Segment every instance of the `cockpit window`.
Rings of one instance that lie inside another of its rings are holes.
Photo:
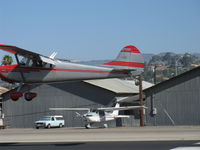
[[[19,57],[21,58],[20,63],[21,66],[32,67],[37,67],[52,68],[53,67],[52,64],[49,64],[41,61],[41,60],[34,58],[21,57],[23,56]]]

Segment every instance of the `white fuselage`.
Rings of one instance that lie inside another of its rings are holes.
[[[84,113],[84,117],[86,121],[86,122],[91,123],[100,122],[105,121],[109,121],[113,120],[118,116],[112,113],[107,113],[106,111],[104,116],[102,116],[98,113],[94,112],[90,112],[85,114]]]

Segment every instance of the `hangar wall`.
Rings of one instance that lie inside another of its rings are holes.
[[[3,111],[5,115],[5,123],[10,126],[18,128],[33,127],[35,121],[39,119],[45,115],[55,115],[59,114],[64,115],[66,122],[66,126],[84,126],[83,121],[77,118],[74,112],[68,111],[49,111],[49,107],[98,107],[102,105],[107,105],[115,96],[113,93],[102,89],[98,89],[97,87],[93,87],[89,85],[82,82],[77,83],[55,84],[49,84],[35,85],[31,87],[33,89],[30,91],[38,93],[37,97],[31,101],[26,101],[22,98],[17,101],[13,101],[7,97],[9,96],[5,94],[3,101]],[[25,87],[22,89],[24,90],[27,88]]]
[[[169,80],[156,85],[151,88],[147,89],[144,91],[146,96],[146,105],[148,108],[146,114],[146,125],[196,125],[200,125],[200,108],[199,110],[200,104],[200,67],[194,69],[180,75]],[[157,108],[157,114],[153,115],[153,108]]]
[[[77,127],[84,126],[83,120],[77,118],[75,112],[69,111],[49,111],[49,107],[94,107],[92,108],[100,107],[104,105],[108,105],[116,96],[116,94],[110,91],[88,84],[84,82],[74,82],[69,83],[65,83],[49,84],[35,85],[31,86],[31,92],[39,93],[37,97],[31,101],[27,102],[22,98],[17,101],[13,101],[9,98],[8,94],[5,94],[3,100],[3,111],[5,115],[5,124],[15,128],[29,128],[34,127],[34,122],[39,119],[43,116],[48,115],[63,115],[66,122],[65,126],[70,127]],[[135,118],[130,118],[129,120],[125,119],[119,119],[116,121],[109,121],[108,124],[110,127],[119,126],[123,126],[131,122]],[[23,91],[27,90],[27,87],[23,87],[22,90]],[[136,122],[131,124],[135,125]]]

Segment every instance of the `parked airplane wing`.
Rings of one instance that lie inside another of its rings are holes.
[[[144,106],[127,106],[125,107],[113,107],[101,108],[97,108],[97,110],[107,111],[120,110],[126,110],[135,109],[146,108],[144,109],[148,108]]]
[[[58,110],[71,111],[90,111],[90,108],[49,108],[49,110]]]

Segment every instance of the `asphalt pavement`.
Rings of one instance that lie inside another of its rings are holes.
[[[199,141],[147,141],[138,141],[132,142],[134,141],[130,142],[79,142],[59,143],[1,143],[0,146],[0,150],[49,150],[69,150],[67,149],[74,150],[112,150],[110,149],[119,150],[200,150],[200,145],[196,145],[195,143]]]
[[[200,126],[175,126],[171,127],[145,127],[113,128],[101,129],[95,128],[91,129],[79,128],[63,128],[41,129],[35,129],[31,128],[25,129],[6,129],[0,130],[0,150],[22,150],[29,149],[38,150],[40,149],[45,150],[45,149],[52,150],[50,149],[59,150],[65,149],[76,150],[78,149],[83,150],[101,150],[99,149],[107,150],[105,149],[124,150],[163,150],[200,150]]]

